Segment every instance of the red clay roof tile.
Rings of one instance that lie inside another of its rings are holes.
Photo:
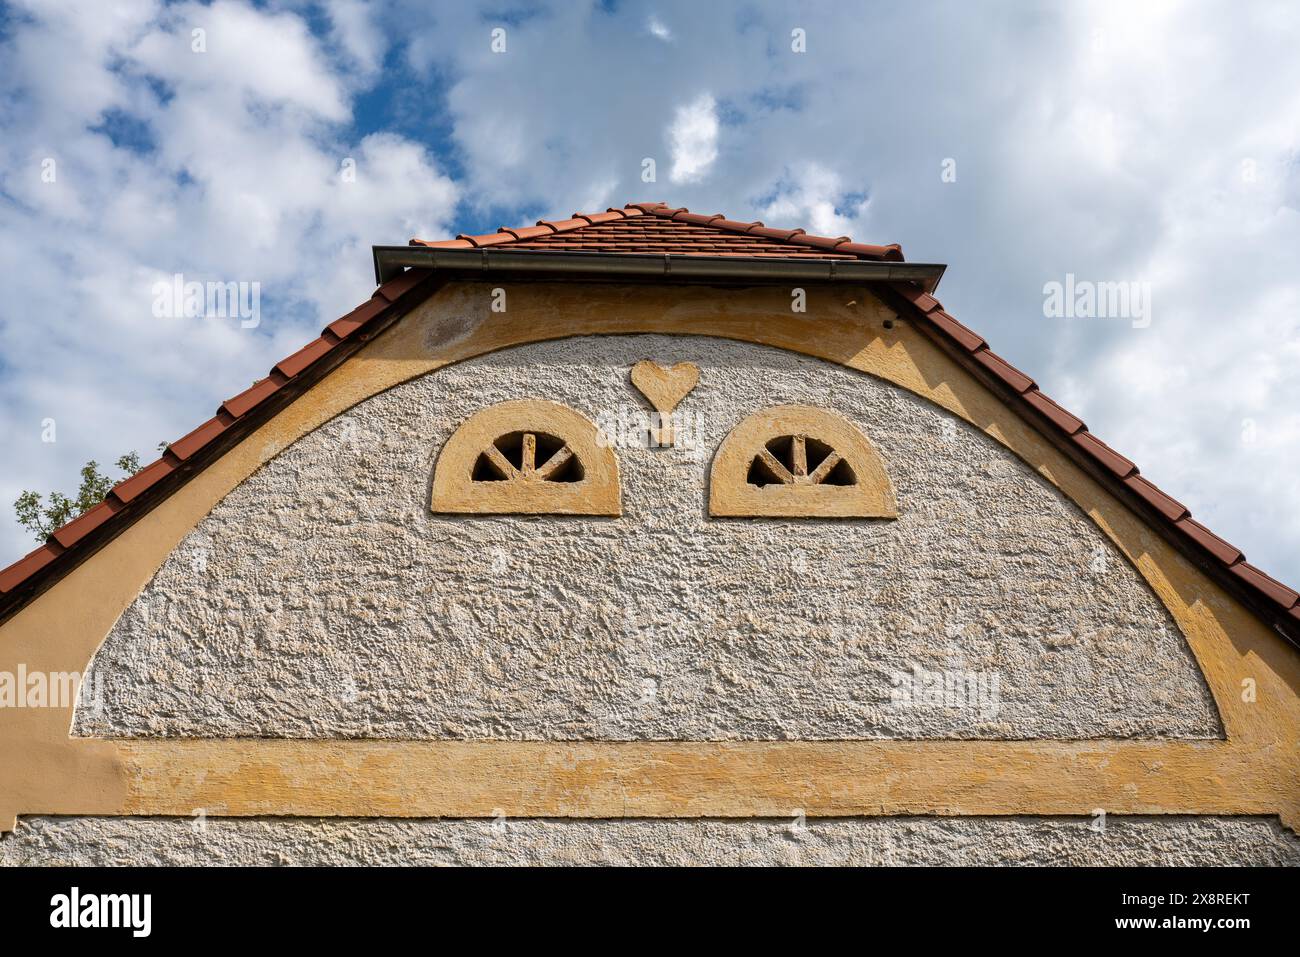
[[[227,414],[220,413],[182,438],[168,445],[168,450],[182,461],[187,460],[222,434],[236,420]]]
[[[118,501],[123,504],[128,503],[174,471],[177,465],[164,456],[144,467],[137,473],[114,486],[110,493]]]
[[[1032,380],[989,349],[985,348],[974,353],[972,357],[998,378],[1009,385],[1018,393],[1022,393],[1036,385]]]
[[[747,234],[757,236],[784,241],[788,240],[795,236],[804,234],[803,229],[781,229],[763,226],[757,226],[749,229]]]
[[[883,246],[855,243],[851,242],[836,248],[841,252],[848,252],[864,258],[888,261],[904,261],[901,245],[891,244]]]
[[[843,244],[852,242],[848,236],[828,237],[803,233],[790,237],[790,241],[798,245],[806,245],[824,249],[834,249]]]
[[[1124,480],[1125,484],[1149,504],[1160,512],[1164,517],[1172,522],[1176,522],[1189,514],[1189,510],[1183,505],[1140,475],[1132,475]]]
[[[922,313],[928,314],[942,309],[942,305],[937,299],[925,292],[918,286],[911,283],[897,283],[892,287]]]
[[[273,374],[257,382],[248,389],[227,400],[222,404],[221,408],[233,417],[238,418],[250,411],[281,388],[289,380],[284,376],[278,373]]]
[[[514,236],[516,240],[526,240],[537,237],[550,234],[555,231],[547,226],[529,226],[512,228],[508,227],[500,227],[498,231]]]
[[[383,297],[389,302],[394,302],[402,296],[409,292],[431,276],[431,270],[419,268],[415,268],[407,270],[384,283],[376,289],[375,294]]]
[[[323,337],[319,337],[295,353],[280,361],[274,368],[287,378],[293,378],[332,350],[338,340],[335,336],[333,340]]]
[[[1242,552],[1234,546],[1217,536],[1204,526],[1188,516],[1175,523],[1177,527],[1216,557],[1224,565],[1231,566],[1244,558]]]
[[[936,309],[927,313],[928,320],[937,326],[945,333],[960,344],[968,351],[973,352],[987,346],[985,340],[944,311]]]
[[[898,245],[881,246],[852,243],[847,237],[808,236],[802,229],[777,229],[760,223],[729,220],[721,213],[701,214],[659,203],[638,203],[600,213],[576,213],[569,220],[539,221],[537,227],[501,227],[497,233],[485,236],[463,234],[451,243],[414,239],[413,244],[444,248],[476,248],[499,245],[522,249],[578,249],[591,252],[708,255],[740,254],[757,257],[862,259],[900,261],[904,258]]]
[[[1243,579],[1253,587],[1269,597],[1284,609],[1290,609],[1300,598],[1300,594],[1275,580],[1258,569],[1243,560],[1229,567],[1232,572]]]
[[[575,212],[572,218],[579,218],[584,219],[590,224],[594,225],[626,218],[622,212],[615,210],[610,210],[602,213],[584,214]]]
[[[701,255],[719,256],[734,253],[757,257],[854,259],[858,257],[799,243],[786,243],[675,219],[667,220],[650,217],[650,221],[617,221],[535,237],[513,243],[510,248],[529,249],[574,249],[593,252]]]
[[[573,230],[589,225],[586,221],[581,219],[572,218],[567,220],[551,221],[539,220],[537,225],[545,225],[550,226],[558,232]]]
[[[1060,406],[1048,396],[1037,389],[1032,389],[1025,393],[1024,397],[1027,402],[1066,433],[1071,435],[1086,428],[1083,421]]]
[[[673,221],[682,222],[708,226],[715,221],[725,218],[720,214],[698,214],[684,211],[678,213],[673,216]]]
[[[481,247],[496,245],[513,241],[513,237],[507,234],[497,233],[492,234],[476,235],[462,234],[458,235],[457,239],[466,241],[476,248]]]
[[[66,549],[71,547],[110,519],[110,517],[123,506],[106,499],[51,533],[51,537]]]
[[[52,563],[64,550],[62,546],[44,544],[8,567],[0,571],[0,593],[8,593]]]
[[[461,239],[456,239],[440,241],[426,241],[414,238],[410,240],[410,245],[421,245],[433,248],[473,248],[473,244],[467,240]]]
[[[1083,431],[1072,436],[1072,441],[1081,446],[1119,478],[1123,479],[1137,472],[1137,467],[1133,462],[1112,449],[1089,432]]]
[[[374,298],[358,307],[351,312],[330,324],[326,329],[341,339],[346,339],[386,309],[389,304],[383,297],[376,294]]]

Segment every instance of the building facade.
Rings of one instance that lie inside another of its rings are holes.
[[[0,718],[0,855],[6,863],[1300,863],[1300,596],[1253,567],[948,314],[933,295],[943,267],[904,262],[901,251],[646,204],[486,235],[375,250],[379,290],[94,508],[0,576],[0,665],[16,695]]]

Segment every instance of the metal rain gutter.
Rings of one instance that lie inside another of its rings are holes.
[[[420,246],[374,246],[373,253],[377,283],[383,283],[411,267],[461,275],[465,278],[507,276],[539,279],[581,276],[609,281],[657,278],[683,282],[771,283],[792,281],[851,282],[888,282],[907,281],[920,283],[925,292],[934,292],[947,266],[940,264],[803,258],[752,258],[671,254],[638,254],[565,251],[561,252],[510,250],[505,248],[451,249]]]

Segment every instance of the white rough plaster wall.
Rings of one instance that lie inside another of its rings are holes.
[[[1273,818],[1110,817],[1101,831],[1092,818],[888,818],[810,820],[801,829],[792,819],[724,820],[520,820],[495,823],[487,820],[261,819],[206,819],[150,818],[24,818],[15,832],[0,839],[0,866],[109,865],[586,865],[1027,865],[1300,866],[1300,841]]]
[[[765,347],[694,337],[630,336],[578,338],[513,348],[429,374],[367,400],[293,445],[230,494],[181,544],[116,625],[95,658],[87,686],[102,696],[77,714],[75,734],[91,736],[243,736],[532,739],[1126,738],[1220,736],[1216,709],[1182,636],[1146,584],[1076,507],[996,442],[905,390],[839,366]],[[535,397],[565,403],[591,418],[648,408],[627,378],[633,362],[699,363],[701,383],[679,408],[688,425],[700,422],[702,452],[622,448],[623,517],[443,517],[429,512],[430,479],[435,456],[453,430],[476,410],[503,400]],[[781,402],[835,409],[859,426],[880,451],[897,490],[898,520],[710,520],[705,513],[707,461],[726,433],[747,414]],[[916,666],[998,679],[998,698],[971,706],[891,707],[893,681]]]

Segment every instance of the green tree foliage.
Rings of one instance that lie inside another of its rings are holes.
[[[14,502],[15,513],[18,523],[32,533],[38,541],[44,541],[51,532],[103,501],[110,490],[118,482],[137,473],[141,467],[137,453],[132,452],[117,459],[116,467],[124,473],[121,478],[115,479],[99,471],[98,462],[90,461],[80,469],[81,481],[75,498],[56,491],[49,493],[47,503],[41,494],[25,489]]]

